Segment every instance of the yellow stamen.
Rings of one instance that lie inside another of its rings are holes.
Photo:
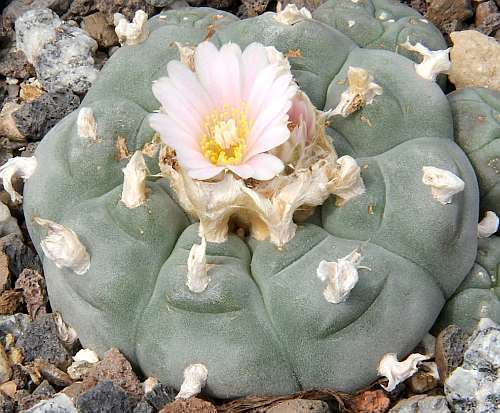
[[[229,105],[225,104],[221,111],[215,111],[205,117],[204,128],[204,134],[200,141],[200,147],[203,155],[212,163],[218,165],[233,165],[241,163],[246,147],[247,140],[252,125],[252,121],[248,119],[246,107],[243,102],[239,108],[234,108]]]

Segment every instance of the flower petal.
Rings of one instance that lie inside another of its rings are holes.
[[[252,177],[258,180],[268,180],[273,178],[284,170],[284,165],[282,161],[278,158],[276,156],[264,153],[260,153],[247,161],[245,165],[251,166],[254,170]]]
[[[178,149],[180,145],[187,146],[194,150],[199,149],[199,143],[197,139],[197,136],[184,129],[168,115],[161,113],[156,113],[149,116],[149,122],[151,127],[160,134],[162,141],[174,149]]]
[[[258,140],[248,149],[245,155],[245,160],[249,159],[256,155],[260,153],[266,152],[282,144],[288,140],[290,136],[290,132],[285,122],[280,124],[274,125],[267,129],[260,135]]]
[[[205,116],[213,110],[214,105],[206,91],[195,74],[183,64],[175,60],[169,62],[167,66],[168,73],[173,85],[181,95],[185,97],[187,102],[189,103],[193,110],[199,113],[203,117]]]
[[[241,101],[241,75],[240,71],[241,63],[241,50],[238,45],[230,43],[223,46],[219,52],[213,43],[206,41],[199,44],[195,52],[195,65],[196,71],[201,83],[211,97],[214,103],[218,109],[222,109],[226,103],[238,108]]]
[[[175,88],[171,79],[169,78],[161,78],[153,84],[153,92],[162,105],[163,112],[165,112],[188,132],[198,136],[202,134],[203,119],[202,114],[196,112],[186,100],[186,98]]]
[[[237,175],[244,179],[248,179],[248,178],[252,177],[255,172],[255,171],[252,166],[246,163],[242,163],[244,164],[236,165],[226,165],[226,169],[227,169],[233,172]]]
[[[253,85],[257,76],[265,67],[269,65],[266,49],[262,44],[255,42],[246,47],[242,54],[243,83],[241,96],[243,101],[247,102]]]
[[[222,167],[213,165],[212,166],[203,168],[196,169],[192,169],[188,171],[188,174],[191,178],[201,180],[209,179],[214,177],[224,170],[226,168]]]

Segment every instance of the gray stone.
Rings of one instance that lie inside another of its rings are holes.
[[[449,413],[450,411],[447,404],[446,398],[443,396],[434,396],[418,395],[410,398],[399,401],[388,413]]]
[[[31,320],[27,314],[20,313],[12,315],[4,316],[0,316],[0,339],[4,340],[7,334],[11,334],[17,337],[21,335],[27,328]]]
[[[61,393],[50,399],[42,401],[24,412],[25,413],[78,413],[77,409],[69,397]]]
[[[158,7],[165,7],[170,5],[173,1],[171,0],[146,0],[147,3],[153,6]]]
[[[146,393],[144,399],[151,405],[158,410],[159,410],[164,406],[169,403],[175,400],[175,397],[177,393],[176,390],[171,387],[165,385],[160,383],[151,390],[150,392]]]
[[[288,400],[280,403],[268,409],[266,413],[331,413],[327,403],[317,400],[313,400],[297,399],[295,400]]]
[[[8,357],[5,351],[4,347],[0,342],[0,383],[4,383],[10,379],[12,375],[12,371]]]
[[[11,49],[4,51],[0,54],[0,75],[7,77],[10,77],[18,79],[25,79],[31,77],[35,75],[35,70],[33,66],[29,63],[26,57],[22,51],[18,50]]]
[[[97,49],[98,45],[85,31],[61,21],[55,13],[48,9],[37,9],[28,11],[16,20],[16,42],[17,48],[23,51],[28,59],[34,66],[39,80],[45,88],[54,90],[69,89],[78,94],[85,93],[97,76],[98,71],[94,66],[93,55]]]
[[[464,361],[461,367],[457,368],[446,380],[444,388],[447,399],[455,413],[497,413],[500,409],[500,326],[488,319],[481,319],[476,331],[469,340],[469,346],[464,355]]]
[[[143,400],[144,401],[140,401],[136,406],[133,411],[133,413],[154,413],[155,410],[150,404]]]
[[[13,115],[16,122],[16,127],[26,139],[34,141],[41,140],[45,135],[56,123],[78,107],[80,103],[80,99],[69,90],[58,90],[45,93],[35,100],[31,102],[23,104]]]
[[[22,239],[22,236],[18,234],[13,233],[0,238],[0,249],[9,257],[9,270],[13,279],[16,279],[25,268],[33,269],[42,272],[42,267],[39,256],[29,247],[25,245]]]
[[[39,358],[53,364],[62,369],[66,369],[71,364],[71,355],[65,347],[58,335],[57,327],[52,314],[47,314],[42,316],[31,322],[17,341],[17,346],[23,350],[25,360],[29,362],[34,361]]]
[[[132,413],[132,408],[130,399],[127,393],[120,387],[116,385],[111,381],[104,381],[80,396],[77,401],[77,408],[82,413]]]

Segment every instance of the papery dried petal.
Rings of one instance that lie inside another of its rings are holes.
[[[25,181],[33,174],[37,166],[37,159],[33,156],[31,157],[15,157],[8,160],[5,164],[0,167],[0,179],[2,179],[4,188],[11,198],[14,203],[18,203],[22,201],[22,197],[14,188],[12,184],[12,179],[17,175]]]
[[[401,362],[398,361],[396,354],[392,353],[389,353],[384,355],[384,356],[380,362],[378,369],[378,375],[388,378],[388,386],[382,386],[385,390],[389,392],[395,389],[397,385],[410,377],[418,371],[417,365],[422,361],[429,359],[429,356],[416,353],[411,355],[405,360]]]
[[[330,112],[331,116],[340,115],[346,117],[365,106],[373,103],[374,97],[383,93],[382,87],[375,83],[372,75],[366,70],[362,68],[349,66],[347,74],[348,89],[341,94],[340,101],[338,105]]]
[[[449,57],[450,48],[443,50],[432,51],[420,43],[418,41],[414,46],[410,42],[408,37],[406,42],[399,45],[409,50],[419,53],[423,58],[421,63],[415,63],[415,69],[417,74],[423,78],[434,81],[440,73],[447,73],[451,67],[451,63]]]
[[[351,291],[355,286],[359,280],[357,267],[361,259],[361,254],[356,250],[348,255],[333,262],[322,260],[318,266],[317,271],[317,275],[320,280],[327,283],[327,285],[323,293],[326,300],[331,303],[338,304],[346,301]]]

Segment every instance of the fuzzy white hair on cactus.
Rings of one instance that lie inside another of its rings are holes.
[[[208,276],[208,267],[206,261],[206,241],[204,237],[202,237],[201,244],[193,244],[189,253],[187,264],[188,269],[187,280],[186,284],[191,291],[197,293],[203,292],[207,287],[210,280]]]
[[[83,138],[97,139],[97,125],[94,114],[92,108],[86,107],[82,107],[79,111],[77,119],[77,125],[78,135]]]
[[[451,203],[452,196],[464,190],[465,186],[464,181],[450,171],[430,166],[425,166],[422,168],[423,174],[422,181],[425,185],[430,186],[433,197],[443,205]]]
[[[385,390],[389,392],[395,389],[397,385],[414,375],[418,370],[418,364],[423,361],[429,359],[429,356],[416,353],[409,356],[403,361],[399,362],[395,353],[389,353],[384,355],[379,364],[378,371],[379,376],[387,377],[388,381],[387,386],[382,386]]]
[[[205,40],[196,47],[194,58],[194,72],[179,61],[170,61],[167,66],[168,76],[153,83],[153,93],[162,105],[161,112],[152,114],[150,120],[151,127],[158,132],[165,143],[176,151],[177,160],[192,179],[205,180],[213,178],[228,170],[244,179],[270,180],[284,170],[284,164],[279,158],[267,152],[287,141],[290,136],[287,113],[298,88],[292,79],[292,73],[281,64],[271,63],[268,49],[259,43],[252,43],[242,52],[238,45],[231,43],[223,45],[219,50],[211,43]]]
[[[53,313],[56,326],[58,336],[63,343],[69,348],[75,344],[78,339],[78,335],[74,328],[72,328],[69,324],[65,322],[61,314],[57,311]]]
[[[276,11],[275,20],[283,24],[292,25],[300,21],[307,19],[312,19],[312,15],[310,11],[306,7],[298,8],[295,4],[291,3],[287,4],[283,9],[281,2],[278,1]]]
[[[89,270],[90,264],[90,256],[85,247],[81,242],[73,230],[67,228],[62,225],[55,222],[37,217],[33,217],[33,221],[40,226],[46,228],[48,233],[46,237],[41,240],[41,247],[45,255],[59,268],[68,268],[80,276]]]
[[[498,216],[492,211],[487,211],[485,215],[478,225],[478,238],[487,238],[494,234],[498,231],[499,227],[500,220]]]
[[[37,160],[33,155],[32,157],[15,157],[8,160],[5,164],[0,167],[0,179],[2,179],[4,188],[11,198],[14,203],[20,203],[22,200],[22,196],[13,188],[12,180],[16,175],[25,181],[31,177],[37,166]]]
[[[120,44],[133,45],[139,44],[145,41],[149,34],[148,25],[147,27],[148,15],[142,10],[137,10],[131,23],[127,19],[122,13],[114,13],[114,20],[115,30]]]
[[[124,175],[124,181],[122,191],[121,201],[128,208],[133,209],[143,205],[147,198],[146,185],[146,178],[149,172],[143,156],[142,151],[138,150],[134,154],[129,161],[126,166],[122,171]]]
[[[357,268],[361,268],[358,265],[361,260],[361,255],[356,249],[348,255],[333,262],[329,262],[325,260],[321,261],[317,269],[317,277],[322,281],[327,283],[323,293],[326,300],[331,303],[338,304],[346,301],[353,288],[355,287],[359,280]]]
[[[205,386],[208,376],[208,371],[206,367],[202,364],[190,364],[184,371],[184,380],[182,384],[179,392],[176,397],[176,399],[187,399],[200,393],[202,388]]]
[[[407,37],[407,41],[399,45],[410,51],[414,51],[421,55],[422,59],[421,63],[415,63],[415,69],[417,74],[421,77],[428,80],[435,81],[437,77],[440,73],[446,73],[450,70],[451,66],[449,55],[451,48],[433,51],[418,42],[413,46]]]

